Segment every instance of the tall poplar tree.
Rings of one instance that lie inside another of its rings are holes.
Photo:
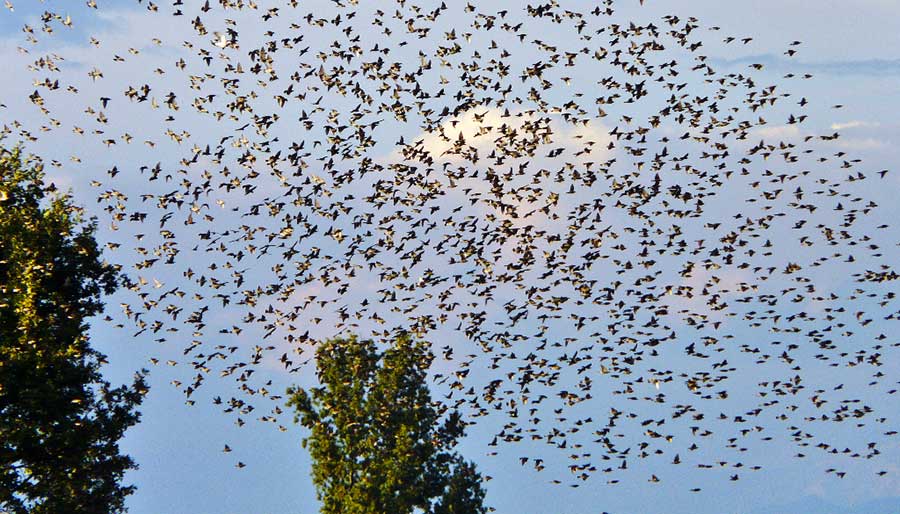
[[[44,182],[41,164],[37,159],[23,157],[19,149],[0,149],[0,511],[13,513],[56,514],[104,514],[124,512],[124,498],[133,492],[134,487],[120,484],[126,471],[137,467],[131,458],[120,453],[118,442],[126,430],[140,419],[136,409],[147,390],[141,371],[130,386],[113,387],[101,377],[100,367],[105,357],[89,345],[87,319],[102,311],[101,295],[112,293],[120,280],[116,268],[102,261],[93,223],[86,223],[69,198]]]
[[[308,390],[293,388],[289,390],[289,405],[295,408],[298,421],[312,432],[303,442],[311,453],[313,479],[324,514],[408,514],[414,512],[441,514],[484,514],[482,479],[471,463],[465,461],[452,450],[463,433],[463,422],[455,412],[442,419],[433,405],[425,379],[432,355],[424,343],[401,334],[390,349],[380,353],[374,342],[353,337],[335,339],[322,343],[316,351],[319,386]]]

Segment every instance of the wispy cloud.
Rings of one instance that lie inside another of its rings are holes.
[[[872,128],[880,126],[880,123],[862,121],[858,120],[851,120],[853,121],[841,122],[835,122],[829,127],[833,130],[841,130],[859,128]]]
[[[882,140],[874,138],[853,138],[849,139],[838,140],[837,145],[841,148],[852,150],[866,150],[877,149],[885,147],[888,143]]]
[[[773,139],[787,139],[796,138],[801,135],[798,125],[778,125],[776,126],[771,126],[758,128],[754,130],[754,134],[764,138]]]
[[[838,60],[827,61],[807,62],[784,58],[773,54],[763,54],[733,59],[711,58],[710,62],[715,66],[726,67],[744,67],[754,64],[762,64],[764,68],[780,72],[807,73],[805,72],[839,75],[891,76],[900,74],[900,59]]]
[[[506,113],[496,108],[472,108],[454,118],[446,121],[434,131],[420,133],[414,140],[421,141],[422,149],[438,160],[444,159],[456,162],[464,161],[458,147],[472,147],[483,153],[516,141],[524,137],[516,134],[521,132],[527,124],[533,124],[540,120],[532,113],[520,112]],[[612,139],[606,127],[597,122],[572,126],[563,123],[554,117],[549,122],[547,133],[548,137],[552,135],[560,145],[573,153],[586,150],[577,157],[583,160],[605,158],[613,152],[607,148]]]

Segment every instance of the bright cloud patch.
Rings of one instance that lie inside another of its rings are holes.
[[[854,120],[846,122],[838,122],[831,124],[830,128],[833,130],[841,130],[859,128],[870,128],[879,126],[879,123],[868,122],[857,120]]]
[[[795,138],[800,135],[800,128],[796,125],[781,125],[777,126],[773,126],[760,128],[753,130],[755,134],[763,138],[774,139],[786,139]]]
[[[609,145],[612,140],[606,127],[599,123],[581,124],[574,126],[555,119],[541,118],[530,112],[511,112],[493,108],[473,108],[443,123],[433,131],[421,134],[414,140],[435,159],[455,161],[464,160],[465,152],[473,149],[483,156],[495,150],[515,154],[519,150],[523,151],[519,157],[528,157],[527,149],[532,147],[531,143],[540,148],[552,148],[558,145],[566,151],[560,154],[578,159],[604,157],[610,153]]]

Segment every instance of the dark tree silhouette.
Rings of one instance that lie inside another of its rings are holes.
[[[320,387],[289,390],[289,405],[296,409],[297,420],[312,432],[302,443],[310,450],[313,463],[313,478],[324,514],[405,514],[417,511],[445,514],[484,514],[482,479],[473,466],[451,450],[465,430],[458,414],[452,413],[443,419],[433,405],[425,379],[432,357],[427,345],[401,334],[385,352],[379,352],[374,342],[353,337],[333,339],[321,344],[317,351],[317,369]]]
[[[93,223],[86,223],[68,197],[55,192],[55,187],[44,183],[40,161],[23,157],[19,149],[0,149],[0,511],[15,513],[46,513],[103,514],[124,512],[124,499],[135,489],[120,483],[126,470],[137,468],[131,457],[121,454],[117,443],[127,428],[139,421],[138,407],[146,391],[143,372],[136,374],[133,385],[114,388],[100,376],[100,366],[105,357],[89,345],[86,319],[102,311],[101,295],[114,291],[120,278],[115,267],[101,261]]]

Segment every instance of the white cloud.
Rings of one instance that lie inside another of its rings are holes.
[[[464,139],[467,146],[475,147],[480,151],[485,150],[492,146],[498,136],[501,126],[505,124],[513,128],[517,129],[531,119],[524,116],[517,118],[505,119],[502,112],[495,108],[473,108],[459,116],[445,122],[432,132],[427,132],[417,137],[416,141],[422,140],[422,148],[434,158],[455,160],[459,159],[459,155],[446,153],[452,150],[460,138]]]
[[[840,148],[852,150],[868,150],[881,148],[886,146],[887,142],[873,138],[858,138],[856,139],[845,139],[839,140],[837,144]]]
[[[830,128],[833,130],[841,130],[857,128],[878,127],[880,124],[873,122],[869,122],[857,120],[851,120],[853,121],[841,122],[836,122],[831,124]]]
[[[422,133],[413,140],[421,142],[422,149],[430,154],[436,160],[458,161],[462,159],[458,151],[460,136],[465,142],[465,147],[472,147],[478,150],[479,156],[489,153],[495,148],[504,147],[524,138],[521,133],[509,139],[507,129],[517,132],[521,131],[526,124],[542,122],[534,113],[518,112],[506,113],[496,108],[482,108],[470,109],[456,117],[446,121],[433,131]],[[553,118],[549,123],[547,133],[553,141],[544,140],[540,147],[548,150],[562,146],[568,151],[564,155],[570,159],[578,152],[588,149],[575,158],[581,160],[607,158],[611,151],[607,149],[611,139],[607,128],[598,122],[571,126]]]
[[[758,128],[753,131],[755,134],[761,137],[771,139],[789,139],[798,137],[801,134],[798,125],[781,125]]]
[[[506,112],[497,108],[476,107],[446,121],[433,131],[421,133],[413,138],[414,144],[436,161],[463,165],[469,157],[469,148],[476,149],[480,160],[496,150],[498,154],[508,150],[512,154],[506,154],[517,162],[526,162],[537,169],[551,167],[550,162],[582,163],[609,159],[614,150],[608,147],[612,139],[606,126],[599,122],[591,122],[574,125],[566,123],[558,116],[543,117],[533,112],[512,111]],[[478,202],[478,209],[518,223],[526,223],[536,226],[544,226],[551,221],[541,210],[548,200],[544,198],[520,198],[507,194],[502,200],[515,209],[515,213],[491,207],[482,202]],[[472,193],[481,195],[491,191],[491,182],[479,179],[464,179],[464,187]],[[395,148],[387,157],[388,161],[403,160],[401,152]],[[532,145],[535,155],[515,154]],[[565,200],[560,198],[559,210],[564,208]],[[540,139],[543,133],[547,138]],[[461,136],[465,143],[459,142]]]

